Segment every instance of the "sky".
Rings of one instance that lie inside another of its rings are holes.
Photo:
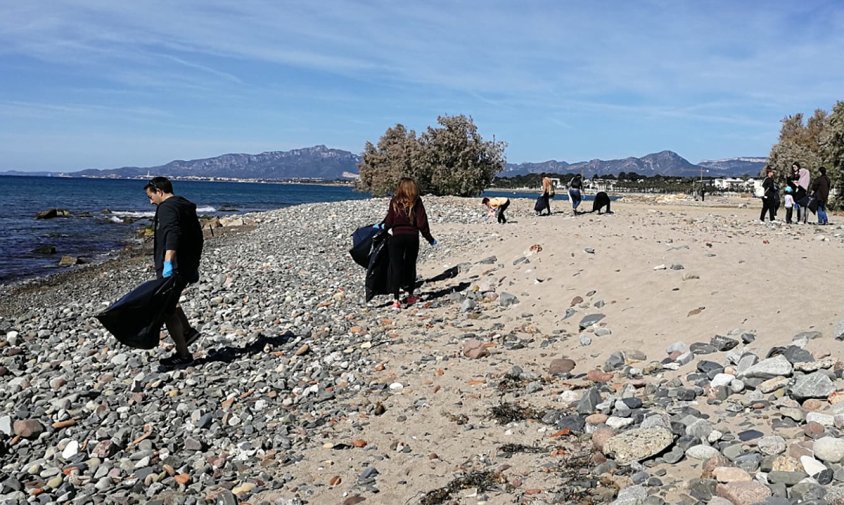
[[[159,0],[50,0],[43,2],[6,2],[0,21],[0,170],[55,171],[160,165],[175,159],[207,158],[230,152],[257,153],[322,145],[360,153],[367,141],[376,143],[386,129],[399,123],[421,133],[442,115],[470,115],[484,138],[507,142],[507,162],[608,160],[672,150],[692,162],[742,156],[766,156],[777,139],[783,117],[830,108],[844,96],[844,3],[837,1],[697,1],[431,0],[419,1]]]

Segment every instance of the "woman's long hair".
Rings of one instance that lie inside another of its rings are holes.
[[[396,212],[404,210],[410,221],[413,222],[413,209],[419,194],[418,186],[414,179],[407,177],[401,177],[394,196],[392,200],[392,204]]]

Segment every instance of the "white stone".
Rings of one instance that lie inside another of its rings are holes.
[[[835,418],[833,415],[819,412],[808,412],[805,417],[806,422],[815,422],[822,425],[826,427],[830,427],[834,426],[835,422]]]
[[[614,416],[610,416],[607,420],[605,424],[610,427],[615,429],[619,429],[630,425],[634,423],[634,420],[631,418],[623,418]]]
[[[19,332],[15,331],[10,331],[6,333],[6,340],[10,346],[16,346],[18,342],[18,340]]]
[[[807,475],[813,476],[827,469],[825,465],[816,459],[810,456],[801,456],[800,461]]]
[[[7,415],[0,417],[0,432],[8,436],[11,436],[13,431],[13,426],[11,417]]]
[[[71,440],[65,447],[62,452],[62,457],[66,460],[68,460],[77,454],[79,450],[79,444],[76,440]]]
[[[703,445],[695,445],[686,450],[685,455],[690,458],[695,459],[702,460],[706,460],[719,454],[719,450],[711,446]]]
[[[739,377],[769,379],[775,377],[787,377],[791,376],[793,368],[791,364],[785,356],[781,355],[774,356],[776,357],[766,359],[748,368],[739,374]]]
[[[715,388],[716,387],[720,387],[727,386],[735,379],[735,375],[723,373],[717,373],[711,382],[711,387]]]
[[[570,404],[576,402],[580,401],[580,395],[575,391],[571,390],[567,390],[560,394],[558,398],[561,402]]]

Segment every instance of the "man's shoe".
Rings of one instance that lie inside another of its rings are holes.
[[[175,354],[169,357],[160,359],[159,363],[162,367],[167,368],[179,368],[188,366],[193,363],[193,357],[191,356],[184,357],[177,354]]]
[[[201,335],[201,333],[197,330],[192,328],[186,338],[186,345],[189,346],[198,340]]]

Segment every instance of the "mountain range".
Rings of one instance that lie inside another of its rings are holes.
[[[274,151],[257,154],[225,154],[217,157],[185,161],[176,160],[163,165],[151,167],[125,167],[110,169],[90,169],[68,173],[7,171],[0,175],[40,175],[111,178],[133,178],[144,177],[148,174],[176,177],[248,179],[267,180],[315,179],[328,180],[351,179],[357,176],[357,165],[361,156],[350,152],[319,145],[313,147],[282,151]],[[705,175],[712,177],[757,176],[766,162],[766,158],[750,158],[746,157],[702,162],[693,164],[672,151],[663,151],[638,158],[632,157],[615,160],[595,160],[572,163],[552,160],[538,163],[507,164],[498,177],[508,177],[533,173],[582,173],[585,177],[634,172],[643,176],[652,176],[656,175],[690,177]]]
[[[549,173],[553,174],[572,173],[580,173],[586,177],[593,177],[597,175],[617,175],[621,172],[634,173],[645,176],[661,175],[666,176],[692,177],[703,175],[710,177],[734,177],[747,175],[758,176],[765,164],[767,158],[735,158],[713,161],[704,161],[694,165],[676,153],[668,150],[657,153],[649,154],[640,158],[632,157],[614,160],[594,160],[572,163],[554,160],[538,163],[509,164],[499,176],[504,177],[534,173]]]

